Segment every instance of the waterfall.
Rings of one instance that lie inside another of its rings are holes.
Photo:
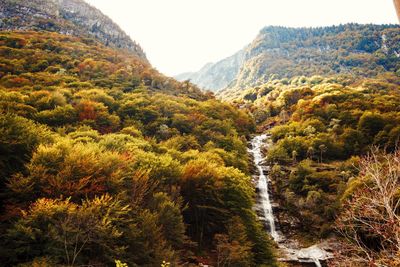
[[[272,197],[268,189],[269,187],[269,173],[265,170],[271,167],[265,164],[262,149],[264,147],[268,148],[268,146],[270,135],[264,134],[253,138],[251,142],[251,148],[248,152],[252,154],[255,166],[258,172],[255,177],[257,178],[257,188],[259,192],[260,212],[265,220],[270,233],[275,242],[277,242],[280,250],[285,256],[279,260],[303,263],[314,263],[316,267],[322,267],[321,260],[326,260],[332,258],[332,254],[328,252],[319,244],[314,245],[307,248],[301,248],[296,245],[288,243],[286,238],[278,233],[273,212],[272,203]]]
[[[315,259],[313,259],[316,266],[317,267],[322,267],[321,263],[320,263],[319,259],[313,258]]]
[[[273,213],[272,205],[268,189],[268,185],[269,181],[268,177],[265,173],[262,164],[263,161],[262,148],[263,145],[268,136],[264,134],[256,137],[252,141],[252,148],[250,151],[253,155],[255,164],[257,168],[258,172],[258,182],[257,187],[260,193],[261,201],[260,200],[262,207],[264,216],[267,221],[271,236],[277,242],[281,239],[276,229],[275,220]]]

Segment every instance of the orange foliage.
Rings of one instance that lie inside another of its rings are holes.
[[[96,120],[97,116],[97,113],[95,107],[95,103],[91,101],[87,100],[82,100],[78,106],[79,115],[79,119],[80,121],[87,120]]]

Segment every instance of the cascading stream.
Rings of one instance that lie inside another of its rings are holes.
[[[285,261],[308,262],[306,263],[313,262],[318,267],[322,267],[320,260],[327,260],[333,256],[317,245],[312,246],[308,248],[295,248],[284,244],[285,238],[279,234],[276,228],[275,218],[273,213],[272,200],[269,190],[269,179],[268,170],[269,166],[264,166],[264,157],[262,152],[262,148],[267,145],[270,138],[270,136],[266,134],[262,134],[253,138],[251,142],[251,149],[248,151],[253,155],[254,163],[258,171],[257,176],[257,188],[259,191],[259,197],[262,214],[266,221],[267,226],[271,235],[275,242],[277,242],[281,251],[285,254]]]
[[[319,259],[314,258],[313,260],[316,266],[317,267],[322,267],[321,263],[320,263]]]
[[[267,135],[263,134],[254,138],[252,142],[252,148],[250,151],[253,155],[255,164],[258,170],[258,184],[257,186],[260,192],[262,209],[266,220],[267,220],[269,229],[272,237],[276,242],[279,242],[280,237],[276,229],[275,220],[273,214],[272,204],[271,201],[268,190],[268,178],[265,174],[263,168],[261,164],[263,161],[263,157],[261,149],[264,142],[267,138]]]

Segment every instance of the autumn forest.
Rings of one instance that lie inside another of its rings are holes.
[[[0,265],[28,267],[67,266],[232,266],[236,267],[259,266],[281,267],[310,266],[400,266],[400,59],[400,29],[398,25],[367,25],[351,24],[317,29],[265,28],[247,54],[262,52],[255,60],[244,64],[235,83],[214,94],[188,80],[178,81],[159,72],[149,63],[140,47],[123,34],[111,35],[99,26],[89,27],[79,13],[57,14],[43,7],[45,1],[34,0],[35,5],[11,0],[0,0],[0,14],[7,14],[0,25]],[[269,206],[278,232],[286,241],[276,240],[271,234],[272,229],[258,209],[266,201]],[[269,141],[260,146],[263,159],[257,162],[249,152],[254,138],[263,134]],[[303,262],[298,251],[315,245],[326,254]],[[268,200],[257,185],[265,172]],[[72,0],[81,8],[90,8],[81,0]],[[290,250],[298,255],[295,261],[284,253]],[[31,17],[22,15],[27,10],[40,15]]]

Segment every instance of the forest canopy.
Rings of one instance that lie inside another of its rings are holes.
[[[288,79],[276,79],[257,87],[246,89],[235,101],[236,105],[247,108],[253,115],[259,131],[267,131],[270,135],[273,144],[267,151],[267,160],[272,167],[270,174],[274,190],[274,196],[279,202],[280,206],[285,212],[281,215],[282,227],[288,229],[295,227],[302,240],[309,241],[336,235],[338,225],[337,221],[339,216],[344,229],[343,222],[349,211],[358,213],[353,206],[360,205],[366,196],[364,186],[369,187],[362,169],[366,169],[383,179],[383,175],[396,161],[388,164],[386,158],[397,158],[400,135],[400,77],[394,72],[384,72],[371,78],[348,75],[299,77]],[[386,250],[376,251],[377,247],[384,244],[379,241],[375,230],[361,231],[351,228],[361,244],[371,235],[375,235],[375,241],[363,245],[360,249],[362,258],[362,249],[372,251],[367,261],[393,262]],[[379,164],[380,158],[367,158],[372,148],[375,154],[384,155],[384,162]],[[392,209],[398,198],[393,196]],[[286,221],[291,221],[293,225],[288,225]],[[357,255],[353,249],[351,256]],[[391,222],[398,225],[399,220]],[[390,155],[397,150],[395,156]],[[379,259],[382,255],[387,258]]]
[[[46,32],[0,32],[0,128],[1,237],[0,257],[5,265],[28,264],[23,266],[84,265],[111,266],[117,260],[130,266],[160,266],[163,261],[174,265],[197,260],[200,252],[217,253],[237,266],[275,265],[271,243],[253,211],[254,194],[246,150],[248,136],[256,127],[249,114],[201,92],[189,82],[181,83],[165,77],[139,59],[124,52],[107,48],[93,40]]]

